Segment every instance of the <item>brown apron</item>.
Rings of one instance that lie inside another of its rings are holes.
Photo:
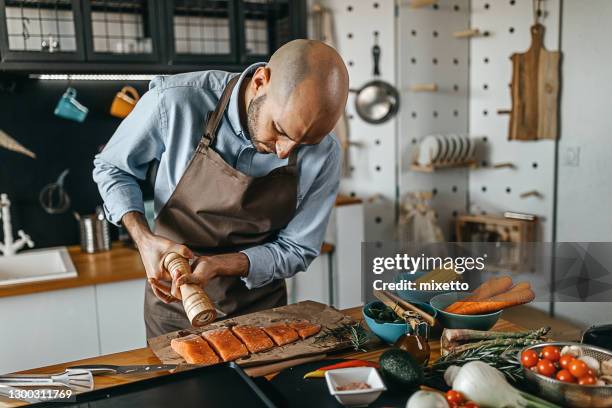
[[[298,181],[297,160],[297,149],[292,152],[286,166],[276,168],[263,177],[251,177],[233,168],[212,148],[217,131],[230,98],[231,92],[238,80],[238,75],[228,83],[214,111],[208,114],[204,133],[189,164],[172,195],[155,220],[155,233],[189,247],[198,255],[235,252],[270,241],[292,218],[296,210]],[[221,314],[228,317],[276,307],[287,303],[286,285],[284,279],[275,280],[265,286],[249,290],[239,277],[219,277],[212,280],[205,289]],[[190,327],[181,302],[165,304],[155,296],[147,282],[145,293],[145,320],[148,338]]]

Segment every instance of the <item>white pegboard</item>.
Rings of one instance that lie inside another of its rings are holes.
[[[537,214],[541,219],[541,241],[552,241],[554,201],[555,141],[508,141],[508,129],[509,115],[497,115],[497,109],[509,109],[511,105],[510,87],[512,68],[510,59],[511,53],[527,51],[531,42],[530,27],[533,23],[533,0],[498,1],[486,0],[472,0],[471,26],[489,32],[489,36],[472,39],[470,51],[470,134],[481,136],[483,142],[478,153],[485,166],[469,174],[469,198],[472,211],[499,213],[507,210]],[[546,0],[542,2],[544,11],[542,22],[546,28],[545,35],[545,47],[550,50],[557,50],[559,46],[559,32],[560,0]],[[511,161],[516,168],[493,169],[492,164]],[[537,190],[542,197],[520,198],[520,193]]]
[[[398,75],[403,104],[399,117],[399,130],[398,135],[400,174],[399,187],[400,196],[407,192],[424,191],[434,191],[432,205],[438,215],[439,223],[447,239],[453,239],[452,228],[454,216],[467,210],[468,171],[464,169],[454,169],[440,170],[434,173],[421,173],[410,170],[410,159],[417,144],[422,138],[430,134],[468,133],[468,118],[469,40],[453,38],[453,32],[469,29],[470,13],[470,0],[440,0],[437,5],[420,8],[410,8],[408,2],[399,2],[398,41]],[[438,86],[438,92],[410,92],[410,85],[435,82]]]
[[[350,93],[347,105],[347,113],[349,128],[349,137],[352,144],[349,152],[351,167],[350,175],[342,180],[340,189],[343,194],[357,196],[365,199],[365,239],[369,241],[389,239],[394,236],[397,176],[396,153],[396,118],[379,125],[369,124],[359,118],[354,108],[355,93]],[[318,2],[331,12],[334,23],[336,47],[345,61],[349,72],[351,89],[358,89],[367,82],[373,79],[373,67],[372,50],[375,32],[378,33],[378,43],[381,48],[380,69],[380,79],[396,85],[395,14],[395,0],[322,0]],[[380,197],[373,201],[368,200],[373,197]],[[314,1],[308,1],[311,8]]]

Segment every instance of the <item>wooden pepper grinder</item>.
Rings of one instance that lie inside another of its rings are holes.
[[[200,327],[208,324],[214,321],[217,316],[215,306],[201,287],[195,284],[182,284],[180,288],[184,309],[191,324],[195,327]],[[191,273],[191,268],[187,259],[175,252],[171,252],[166,255],[163,261],[163,265],[174,279],[182,275]]]

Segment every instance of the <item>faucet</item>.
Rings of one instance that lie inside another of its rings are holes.
[[[18,230],[19,239],[15,240],[13,238],[10,209],[11,203],[7,195],[3,193],[4,194],[0,194],[0,218],[2,218],[4,238],[4,243],[0,242],[0,253],[6,256],[14,255],[26,245],[30,248],[34,247],[34,243],[29,236],[22,230]]]

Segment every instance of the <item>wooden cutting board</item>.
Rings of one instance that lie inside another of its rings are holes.
[[[559,73],[560,51],[549,51],[544,48],[543,41],[545,27],[540,24],[536,24],[531,27],[532,43],[528,51],[524,53],[516,53],[511,56],[513,68],[513,74],[511,87],[512,105],[510,120],[509,140],[558,139],[558,117]]]
[[[331,329],[347,323],[352,323],[351,319],[334,308],[314,301],[304,301],[299,303],[254,313],[216,322],[204,327],[178,331],[170,333],[148,340],[149,346],[155,354],[165,364],[186,364],[185,360],[171,349],[170,344],[171,339],[185,336],[194,333],[201,333],[205,331],[240,324],[246,325],[263,326],[285,321],[304,319],[322,325],[322,330],[326,328]],[[248,357],[237,360],[236,363],[244,367],[258,366],[301,357],[323,355],[328,352],[343,349],[350,346],[350,342],[340,342],[336,340],[316,341],[317,335],[309,338],[264,352],[253,354]]]

